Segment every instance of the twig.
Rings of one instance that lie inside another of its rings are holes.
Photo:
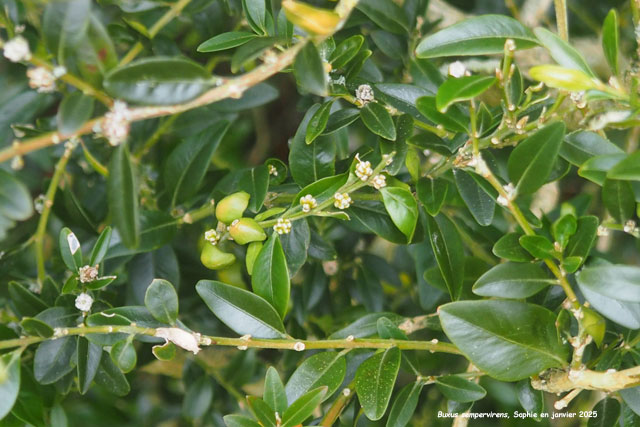
[[[567,7],[566,0],[554,0],[554,5],[556,16],[556,21],[557,25],[558,33],[561,39],[565,41],[569,40],[568,24],[567,15]]]

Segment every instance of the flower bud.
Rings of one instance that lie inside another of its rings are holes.
[[[236,261],[236,257],[232,254],[223,252],[216,246],[206,243],[201,253],[201,261],[204,266],[212,270],[217,270],[222,269],[231,265]]]
[[[230,195],[224,198],[217,204],[215,213],[218,220],[226,224],[230,224],[235,220],[241,218],[243,213],[247,208],[250,196],[247,192],[242,191]]]
[[[233,222],[230,227],[229,232],[231,236],[238,244],[243,245],[251,242],[262,241],[267,237],[262,227],[252,218],[242,218]]]

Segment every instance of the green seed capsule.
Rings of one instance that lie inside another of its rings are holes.
[[[243,245],[251,242],[262,241],[267,237],[263,229],[254,219],[248,218],[242,218],[233,222],[229,230],[230,235],[238,244]]]
[[[243,213],[247,208],[250,197],[248,193],[242,191],[230,195],[224,198],[217,204],[215,213],[218,220],[226,224],[230,224],[235,220],[241,218]]]
[[[205,267],[214,270],[218,270],[227,267],[231,265],[236,261],[236,257],[232,254],[223,252],[216,246],[206,243],[201,253],[201,261]]]

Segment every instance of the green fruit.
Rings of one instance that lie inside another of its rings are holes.
[[[217,204],[215,213],[218,220],[226,224],[230,224],[235,220],[241,218],[243,213],[247,208],[250,196],[247,192],[242,191],[230,195],[224,198]]]
[[[233,222],[229,230],[230,235],[238,244],[243,245],[252,242],[261,241],[265,240],[267,236],[263,229],[254,219],[248,218],[242,218]]]
[[[590,308],[584,306],[581,308],[583,316],[581,320],[581,323],[586,332],[591,335],[594,341],[598,347],[600,347],[604,338],[606,327],[606,323],[603,317],[595,311]]]
[[[252,272],[255,261],[263,246],[262,242],[253,242],[248,245],[245,260],[246,268],[249,275],[252,275]]]
[[[204,247],[201,253],[201,261],[205,267],[213,270],[217,270],[222,269],[231,265],[236,262],[236,257],[232,254],[223,252],[216,246],[209,243],[204,246]]]

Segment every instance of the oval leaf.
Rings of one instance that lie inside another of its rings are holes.
[[[382,418],[388,406],[400,365],[401,353],[397,347],[392,347],[371,357],[361,364],[356,373],[355,380],[355,388],[361,405],[367,418],[374,421]]]
[[[149,286],[146,291],[144,299],[145,305],[154,318],[160,322],[172,325],[176,322],[178,314],[178,296],[174,287],[170,282],[162,279],[154,279]]]
[[[548,274],[537,264],[523,264],[507,262],[496,266],[492,268],[481,276],[476,282],[473,287],[473,292],[478,295],[520,299],[534,295],[548,286],[557,284],[557,280],[550,278]]]
[[[284,318],[289,304],[290,288],[290,282],[286,258],[279,237],[278,233],[273,233],[263,246],[255,261],[252,273],[252,286],[254,293],[263,298],[276,309],[281,318]]]

